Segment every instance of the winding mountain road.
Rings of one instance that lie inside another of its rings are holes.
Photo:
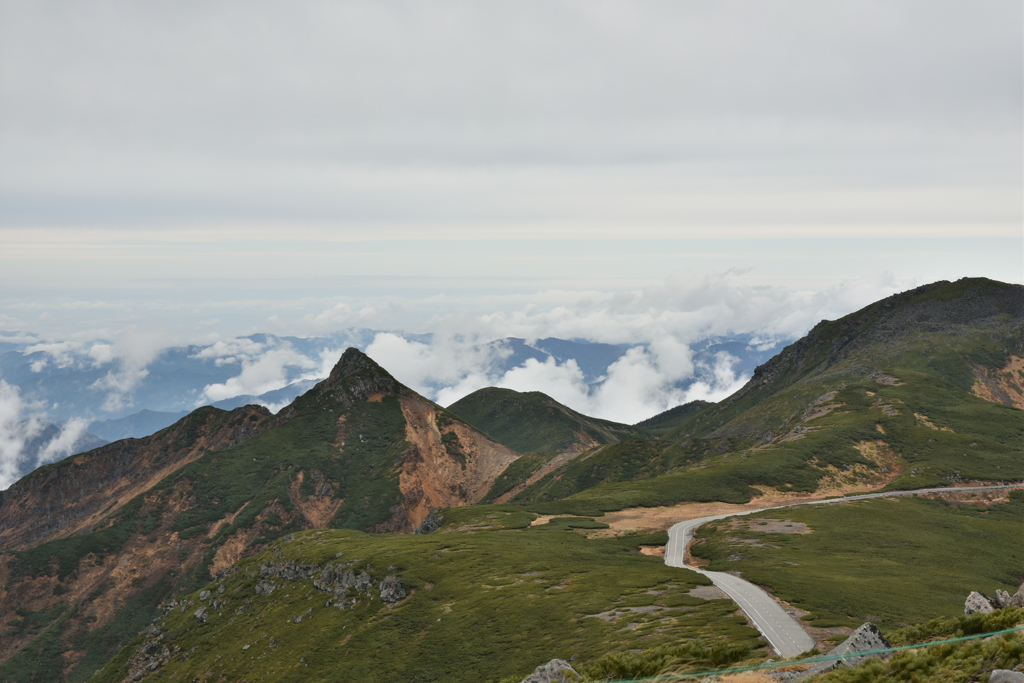
[[[707,522],[803,505],[824,504],[877,498],[941,492],[961,492],[1021,488],[1022,484],[924,489],[863,494],[830,499],[816,500],[697,518],[677,523],[668,529],[669,539],[665,551],[665,562],[668,566],[684,568],[703,574],[735,601],[779,655],[786,658],[796,656],[813,648],[816,642],[806,633],[797,620],[787,613],[776,600],[758,586],[729,573],[709,571],[686,564],[686,552],[697,528]]]

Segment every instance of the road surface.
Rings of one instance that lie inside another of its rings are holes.
[[[708,571],[686,564],[686,552],[697,528],[705,523],[730,517],[761,513],[766,511],[803,505],[832,503],[877,498],[940,492],[958,492],[1018,488],[1024,485],[1008,485],[921,489],[913,491],[898,491],[864,494],[837,498],[803,502],[692,519],[675,524],[668,530],[669,538],[665,551],[665,562],[668,566],[686,568],[704,575],[734,600],[779,655],[785,658],[794,657],[815,647],[815,641],[803,630],[798,621],[791,616],[765,591],[751,583],[729,573]]]

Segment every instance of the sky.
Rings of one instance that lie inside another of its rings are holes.
[[[310,337],[352,327],[439,334],[439,339],[561,336],[669,348],[714,332],[800,336],[820,319],[840,316],[887,295],[936,280],[979,276],[1024,283],[1023,101],[1024,11],[1019,1],[748,1],[284,2],[63,2],[0,0],[0,334],[79,343],[103,339],[124,366],[139,367],[161,345],[216,342],[259,331]]]

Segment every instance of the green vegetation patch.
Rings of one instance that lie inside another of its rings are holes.
[[[664,540],[663,535],[587,540],[578,534],[544,526],[525,529],[397,536],[365,534],[349,530],[308,531],[276,542],[270,552],[245,560],[222,582],[206,586],[223,605],[208,611],[208,621],[201,623],[192,615],[201,605],[196,593],[174,606],[158,624],[173,655],[154,680],[239,680],[298,681],[336,680],[342,670],[346,679],[365,681],[481,681],[524,676],[553,657],[572,659],[613,670],[612,654],[626,662],[631,651],[657,651],[662,659],[671,656],[667,649],[695,641],[729,659],[746,656],[762,644],[729,600],[700,601],[687,595],[689,589],[709,582],[697,573],[666,567],[660,559],[638,554],[639,545]],[[344,609],[326,603],[333,596],[317,589],[312,582],[328,562],[369,573],[376,584],[387,575],[397,575],[408,597],[394,606],[385,606],[376,590],[352,594]],[[318,565],[310,579],[260,578],[260,565],[291,560]],[[130,659],[146,639],[139,635],[92,680],[121,681],[128,672]],[[256,583],[269,580],[276,585],[270,595],[256,593]]]
[[[627,425],[585,416],[559,403],[541,392],[518,392],[513,390],[490,387],[476,391],[451,405],[448,410],[470,425],[517,452],[524,453],[568,450],[585,443],[613,443],[622,439],[645,435],[642,430]]]
[[[1019,632],[1004,635],[899,652],[886,661],[874,657],[855,667],[850,668],[842,667],[814,680],[823,683],[901,683],[913,681],[933,681],[937,683],[963,683],[984,680],[985,675],[996,669],[1016,669],[1024,660],[1024,636]],[[1024,625],[1024,609],[1002,609],[992,613],[933,620],[924,625],[901,629],[891,634],[890,641],[896,646],[938,641],[976,634],[996,632]]]
[[[997,588],[1013,593],[1024,578],[1024,550],[1019,543],[1024,522],[1024,491],[1013,491],[1009,502],[988,507],[954,506],[941,501],[922,498],[879,499],[835,504],[794,507],[765,513],[767,519],[785,515],[788,520],[805,523],[814,533],[806,534],[767,533],[755,530],[764,517],[746,516],[742,527],[736,529],[726,520],[701,526],[691,550],[695,556],[710,560],[709,570],[738,571],[748,580],[767,587],[780,598],[809,613],[815,626],[858,626],[865,620],[877,621],[886,629],[962,611],[964,598],[974,589],[993,595]]]
[[[690,419],[715,404],[702,400],[696,400],[672,408],[636,424],[635,426],[657,437],[664,437],[673,432],[684,423]]]

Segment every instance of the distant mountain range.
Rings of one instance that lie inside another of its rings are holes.
[[[61,430],[69,420],[89,420],[88,431],[101,441],[145,437],[171,425],[197,407],[204,404],[227,410],[255,403],[277,411],[313,387],[319,379],[326,355],[331,364],[346,346],[365,350],[380,332],[368,329],[351,329],[331,336],[307,338],[255,334],[226,343],[163,348],[147,366],[136,369],[138,380],[121,405],[107,406],[106,381],[117,365],[99,363],[86,346],[25,342],[0,345],[0,379],[18,388],[24,403],[40,407],[37,417]],[[577,364],[587,385],[597,388],[607,376],[609,367],[637,345],[618,345],[552,338],[531,341],[510,336],[484,345],[500,350],[487,372],[497,376],[531,361]],[[682,390],[700,381],[711,381],[717,358],[728,353],[736,377],[748,377],[758,365],[770,358],[781,342],[765,344],[748,333],[731,337],[709,337],[691,345],[695,374],[677,384]],[[276,388],[257,393],[242,393],[218,400],[204,400],[208,386],[220,386],[219,392],[231,394],[231,383],[265,354],[286,350],[291,364],[281,365]],[[48,461],[37,458],[40,449],[25,450],[19,459],[19,476]],[[97,439],[84,439],[62,455],[78,453],[99,445]],[[430,345],[433,336],[397,333],[406,340]],[[437,384],[425,388],[436,391],[444,387]]]
[[[355,347],[347,349],[326,378],[275,413],[263,407],[197,408],[164,430],[144,438],[121,440],[35,470],[0,494],[0,625],[0,681],[79,681],[155,680],[161,678],[256,680],[289,666],[304,680],[329,679],[340,669],[364,671],[360,680],[408,681],[430,661],[438,680],[468,681],[491,679],[518,680],[528,661],[493,653],[575,651],[594,661],[605,653],[649,648],[664,615],[637,632],[593,618],[608,609],[703,604],[692,595],[671,597],[669,590],[694,578],[641,553],[638,544],[664,544],[658,535],[583,540],[569,529],[601,530],[603,513],[691,502],[747,503],[758,496],[951,486],[965,481],[1024,481],[1024,287],[975,279],[936,283],[891,297],[835,321],[826,321],[755,369],[747,385],[723,401],[679,406],[634,426],[588,417],[541,393],[484,388],[444,409],[408,387]],[[545,343],[512,347],[522,354],[564,352],[581,342]],[[589,357],[591,378],[613,352],[597,347]],[[610,558],[595,566],[586,548],[607,548]],[[549,607],[582,585],[571,609]],[[433,636],[450,621],[459,625],[460,636]],[[395,667],[379,667],[381,642]],[[574,515],[540,525],[540,516]],[[956,553],[941,552],[939,562],[956,562]],[[716,619],[726,619],[736,609],[730,602]],[[646,578],[622,579],[639,566]],[[131,420],[110,427],[130,430]]]

